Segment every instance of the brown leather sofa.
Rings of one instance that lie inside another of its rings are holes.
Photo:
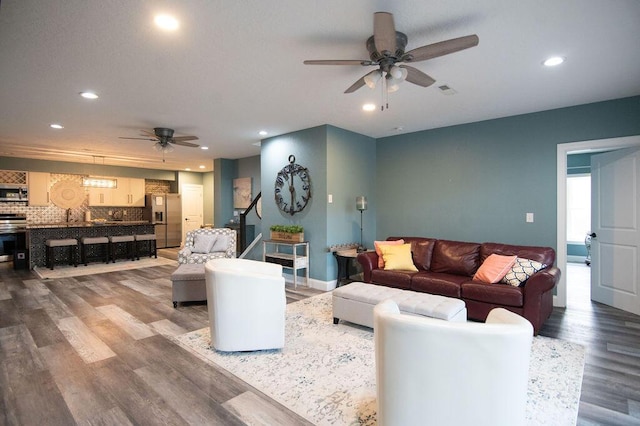
[[[360,253],[357,258],[363,269],[364,281],[368,283],[458,298],[465,301],[469,319],[484,321],[491,310],[497,307],[503,307],[528,319],[534,327],[534,334],[537,335],[546,319],[550,316],[553,308],[553,290],[560,278],[561,272],[555,265],[555,251],[549,247],[520,246],[487,242],[483,243],[464,242],[418,237],[390,237],[386,240],[403,239],[412,246],[412,259],[419,272],[405,271],[391,271],[378,268],[378,256],[375,251]],[[489,284],[473,280],[473,276],[484,260],[492,253],[500,255],[512,255],[544,263],[547,267],[534,274],[520,288],[505,284]]]

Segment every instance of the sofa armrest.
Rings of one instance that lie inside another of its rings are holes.
[[[363,281],[367,283],[371,283],[371,274],[373,269],[378,269],[378,254],[374,251],[359,253],[357,257],[357,261],[359,262],[362,267],[363,273]]]
[[[183,264],[188,263],[189,258],[192,253],[191,249],[188,247],[184,247],[178,251],[178,262],[179,264]]]
[[[561,271],[556,267],[550,267],[533,274],[527,281],[524,287],[524,293],[523,316],[531,322],[534,328],[534,335],[537,335],[546,319],[550,316],[553,309],[553,289],[557,284],[561,276]]]
[[[524,286],[524,294],[525,300],[529,297],[539,294],[545,293],[551,290],[556,286],[560,279],[561,273],[559,269],[555,267],[546,268],[534,274],[529,278]]]

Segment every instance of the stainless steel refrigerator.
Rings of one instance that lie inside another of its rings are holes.
[[[179,194],[145,194],[145,207],[143,215],[143,219],[149,221],[155,225],[156,243],[158,248],[177,247],[181,245],[182,233],[181,200]]]

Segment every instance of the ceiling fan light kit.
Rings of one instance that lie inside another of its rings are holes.
[[[423,61],[477,46],[479,42],[478,36],[474,34],[427,45],[405,52],[405,48],[408,41],[406,34],[395,30],[393,15],[387,12],[375,12],[374,17],[374,34],[366,40],[366,46],[371,60],[306,60],[303,64],[312,65],[345,65],[378,66],[377,70],[368,73],[349,87],[344,93],[351,93],[366,85],[370,88],[375,88],[378,82],[385,76],[387,92],[393,92],[398,90],[399,84],[405,80],[422,87],[427,87],[435,83],[435,79],[414,67],[399,64]]]

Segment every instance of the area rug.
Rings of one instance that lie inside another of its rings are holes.
[[[372,331],[368,328],[344,324],[332,325],[331,292],[320,295],[287,305],[285,349],[279,350],[227,353],[217,352],[210,347],[210,337],[208,327],[175,337],[177,343],[202,359],[220,366],[316,425],[376,425],[374,342]],[[526,417],[528,425],[572,425],[576,423],[585,358],[585,348],[579,345],[555,339],[538,336],[533,341]]]
[[[44,267],[38,267],[34,268],[34,272],[42,279],[55,279],[97,274],[127,270],[137,269],[165,265],[177,265],[177,261],[161,257],[156,258],[142,258],[136,261],[122,260],[115,263],[91,263],[86,266],[80,264],[76,267],[69,265],[56,265],[54,270]]]

